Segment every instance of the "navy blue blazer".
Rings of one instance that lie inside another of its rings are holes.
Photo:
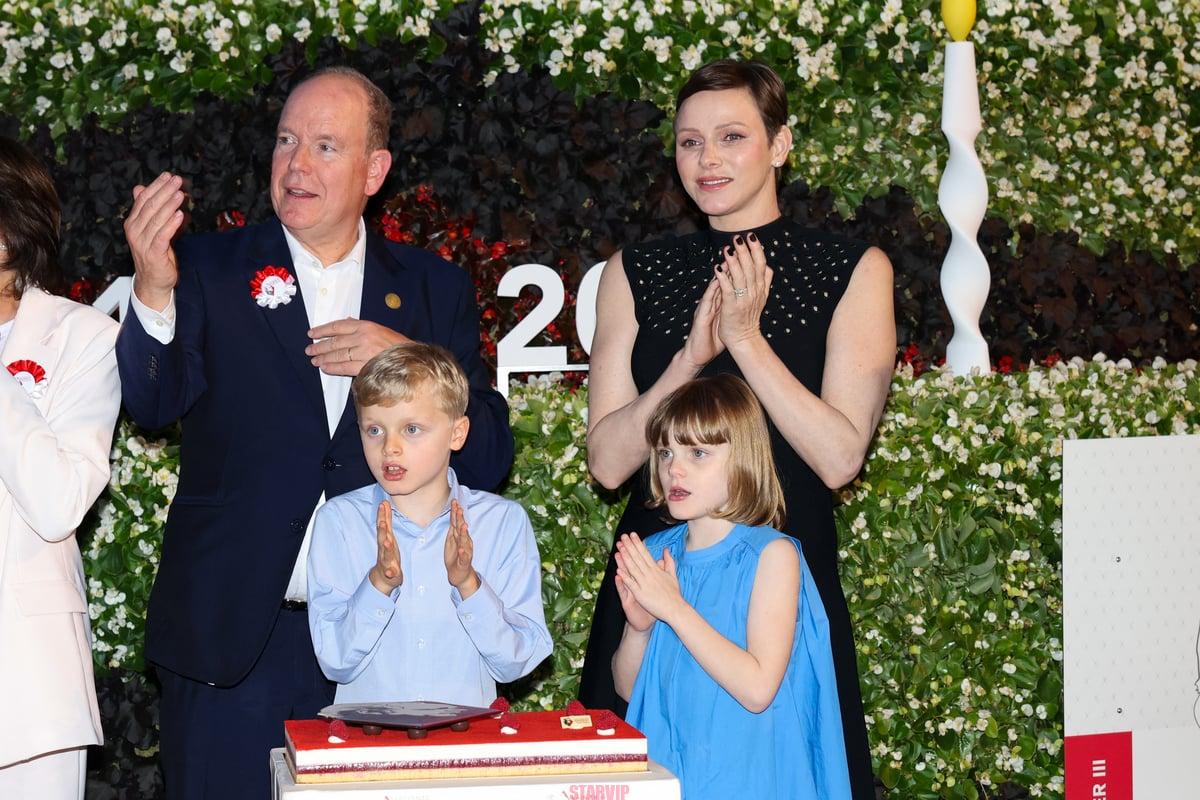
[[[246,675],[266,645],[310,518],[323,491],[328,499],[373,482],[362,451],[352,401],[331,437],[318,372],[304,352],[309,326],[301,292],[276,309],[259,307],[251,297],[250,280],[267,264],[294,268],[279,221],[227,232],[186,237],[176,247],[181,276],[175,292],[176,336],[165,346],[149,335],[131,313],[120,330],[117,351],[124,405],[137,424],[153,430],[182,419],[179,486],[167,519],[159,570],[149,599],[145,652],[150,661],[190,678],[223,686],[233,685]],[[468,441],[451,462],[462,484],[490,490],[502,481],[512,463],[513,445],[506,401],[492,386],[479,352],[479,321],[474,287],[466,271],[424,250],[398,245],[368,232],[360,316],[419,340],[445,346],[456,356],[471,382]],[[402,306],[394,311],[385,303],[387,293],[399,294]]]

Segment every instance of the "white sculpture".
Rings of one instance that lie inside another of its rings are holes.
[[[969,375],[974,368],[985,374],[991,370],[988,346],[979,329],[979,320],[990,287],[990,269],[977,241],[977,233],[986,209],[988,189],[983,169],[974,149],[974,140],[982,128],[973,44],[965,40],[974,21],[975,3],[971,0],[942,0],[943,18],[954,40],[946,45],[942,118],[942,129],[949,143],[949,158],[939,186],[938,202],[952,233],[952,241],[941,268],[941,289],[954,326],[953,335],[947,346],[946,365],[957,375]]]

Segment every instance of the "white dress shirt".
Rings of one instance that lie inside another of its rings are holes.
[[[311,253],[284,227],[283,232],[293,261],[295,277],[299,285],[310,327],[346,318],[358,318],[360,314],[365,254],[365,224],[360,218],[356,243],[344,258],[327,266]],[[130,306],[146,331],[154,338],[165,345],[174,338],[176,317],[173,291],[169,305],[161,312],[152,311],[131,292]],[[320,374],[329,431],[332,436],[344,411],[348,398],[352,377]],[[307,559],[315,516],[314,508],[284,598],[303,601],[307,598]],[[326,497],[322,494],[315,508],[320,508]]]

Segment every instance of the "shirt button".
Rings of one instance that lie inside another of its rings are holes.
[[[418,649],[424,649],[425,645],[425,640],[423,639],[418,639],[417,645],[418,644]]]
[[[321,288],[319,294],[320,292],[320,295],[324,296],[328,294],[328,289],[326,288]]]
[[[304,527],[303,521],[297,518],[290,521],[289,525],[292,531],[296,532],[300,532]]]
[[[473,613],[467,612],[463,617],[465,621],[469,622],[473,620]]]
[[[419,537],[419,543],[425,543],[426,539],[427,538],[423,535]]]
[[[322,462],[322,467],[327,471],[331,471],[335,469],[338,465],[336,461],[330,457],[326,457]]]
[[[425,592],[425,586],[422,585],[418,586],[417,591],[419,595],[423,595]]]
[[[155,325],[159,327],[163,327],[165,325],[164,321],[160,319],[161,320],[155,320]]]

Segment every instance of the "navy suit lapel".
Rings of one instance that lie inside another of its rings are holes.
[[[304,395],[324,420],[326,415],[324,397],[318,370],[303,350],[312,340],[308,337],[309,323],[299,280],[296,284],[297,292],[291,302],[272,308],[259,306],[257,311],[263,316],[303,387]],[[247,266],[247,283],[260,270],[268,265],[285,267],[295,277],[295,269],[281,225],[276,219],[261,227],[250,253],[250,262]]]
[[[417,306],[416,298],[408,296],[412,290],[412,283],[408,272],[392,254],[382,239],[374,234],[368,232],[364,269],[363,294],[360,309],[360,318],[403,333],[411,329],[413,315]],[[389,306],[389,295],[392,305],[399,301],[397,309]]]
[[[412,329],[413,315],[418,304],[410,296],[412,282],[408,273],[388,249],[384,240],[368,230],[365,250],[363,284],[359,318],[376,323],[390,329],[409,335]],[[348,401],[334,434],[334,439],[355,427],[355,415],[352,396]],[[400,305],[396,308],[392,308],[398,299]]]

